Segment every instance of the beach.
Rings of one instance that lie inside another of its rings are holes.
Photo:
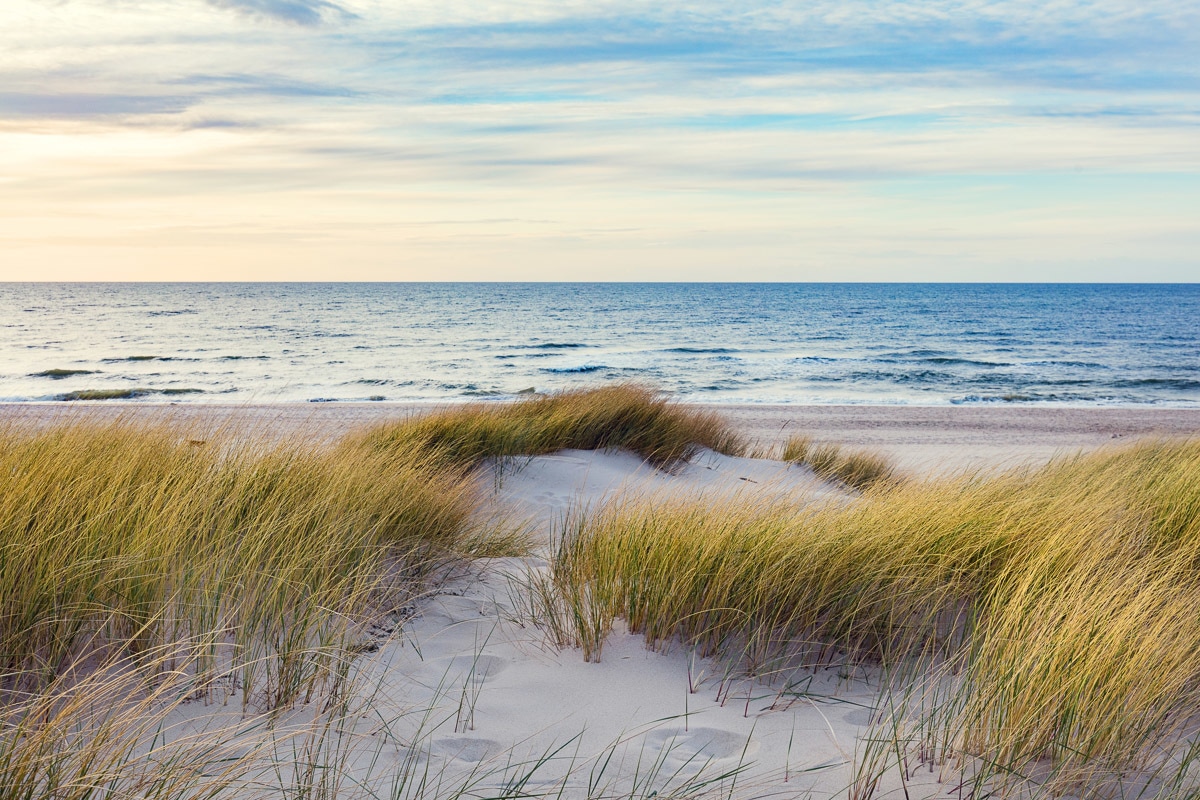
[[[886,455],[906,475],[985,473],[1148,439],[1182,439],[1200,434],[1200,409],[910,406],[778,406],[678,404],[688,412],[718,413],[745,439],[754,458],[699,449],[688,461],[659,469],[628,450],[565,450],[495,461],[473,477],[482,498],[477,519],[522,532],[532,548],[527,555],[481,558],[456,564],[402,609],[375,623],[350,668],[352,695],[333,731],[315,707],[291,707],[264,732],[249,731],[235,682],[206,696],[205,702],[174,705],[160,723],[175,736],[224,731],[234,749],[263,748],[276,764],[300,743],[321,759],[327,797],[421,796],[713,797],[926,797],[945,794],[970,776],[949,761],[918,770],[897,767],[870,745],[879,733],[882,670],[835,655],[795,670],[782,663],[751,670],[675,639],[653,642],[616,619],[597,652],[555,641],[535,600],[561,542],[578,520],[611,503],[771,503],[776,497],[807,504],[854,504],[858,492],[803,465],[777,460],[787,439],[795,435]],[[79,420],[139,425],[141,420],[166,419],[203,439],[218,432],[276,441],[333,441],[381,421],[416,417],[447,406],[331,403],[225,407],[209,405],[44,403],[0,405],[0,423],[38,427]],[[259,797],[279,796],[312,779],[295,764],[258,775]]]
[[[727,405],[683,404],[721,415],[753,444],[767,448],[781,445],[792,434],[808,434],[818,440],[877,450],[914,470],[1009,466],[1144,437],[1174,437],[1200,434],[1200,408],[1117,407],[1005,404],[981,405]],[[246,405],[78,402],[0,403],[0,419],[22,419],[37,424],[72,418],[108,420],[145,414],[166,414],[184,424],[202,427],[227,426],[281,437],[301,433],[334,439],[358,427],[391,419],[404,418],[458,405],[445,403],[299,403]]]

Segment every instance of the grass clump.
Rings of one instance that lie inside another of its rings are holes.
[[[704,654],[738,655],[757,674],[768,674],[780,664],[820,664],[844,660],[882,665],[892,703],[909,709],[893,746],[921,764],[971,763],[978,784],[1036,781],[1036,795],[1066,792],[1090,797],[1132,776],[1175,769],[1170,760],[1183,750],[1185,772],[1200,693],[1200,443],[1148,443],[1125,450],[1061,460],[1039,470],[907,482],[848,503],[815,506],[747,497],[715,501],[626,501],[577,520],[554,557],[550,587],[542,587],[548,612],[590,658],[599,658],[604,636],[617,616],[654,644],[680,640]]]
[[[631,450],[657,466],[689,458],[700,445],[724,453],[741,452],[744,443],[717,414],[682,408],[650,388],[626,383],[597,389],[571,391],[528,398],[506,404],[473,404],[377,427],[365,433],[361,441],[371,448],[382,450],[412,450],[437,453],[450,464],[474,465],[488,458],[543,454],[567,448],[598,449],[611,447]]]
[[[457,551],[470,536],[468,520],[475,503],[472,486],[458,473],[427,461],[287,443],[272,446],[218,435],[198,439],[164,424],[119,424],[69,424],[41,430],[9,425],[0,441],[0,625],[0,690],[34,691],[105,653],[141,653],[199,640],[211,642],[210,668],[238,669],[244,704],[282,708],[326,679],[332,659],[359,639],[359,625],[406,600],[440,559]]]
[[[817,444],[810,436],[792,436],[785,445],[782,460],[807,465],[820,477],[838,481],[854,489],[866,490],[875,486],[895,484],[900,480],[900,476],[892,463],[883,455],[868,451],[849,451],[834,443]]]
[[[144,411],[112,423],[65,421],[46,426],[14,420],[0,430],[0,796],[65,798],[231,796],[271,772],[297,796],[332,796],[345,775],[324,748],[355,728],[359,655],[379,649],[374,635],[403,623],[415,598],[448,565],[463,557],[513,556],[519,535],[478,521],[478,479],[468,472],[480,459],[574,447],[625,446],[660,464],[687,456],[698,443],[729,449],[738,443],[715,416],[681,410],[647,389],[618,387],[532,399],[510,406],[472,407],[376,428],[336,442],[301,434],[291,439],[183,429]],[[181,705],[195,701],[241,708],[233,724],[198,732],[174,718]],[[73,399],[125,399],[145,390],[73,392]],[[316,720],[295,734],[287,727],[308,715]]]

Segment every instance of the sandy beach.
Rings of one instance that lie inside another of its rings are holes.
[[[628,796],[845,797],[861,777],[881,675],[878,670],[831,665],[802,675],[747,674],[677,643],[650,649],[642,637],[614,628],[597,663],[587,663],[577,649],[555,647],[529,617],[530,585],[547,571],[547,560],[570,515],[622,497],[695,498],[702,503],[745,494],[851,502],[855,494],[803,467],[766,458],[733,457],[705,450],[688,463],[667,471],[654,469],[629,452],[565,451],[495,465],[479,478],[484,515],[529,533],[535,545],[529,557],[483,560],[459,569],[380,633],[356,663],[357,710],[340,734],[338,796],[379,796],[402,775],[435,775],[440,786],[433,796]],[[835,406],[704,406],[722,414],[762,451],[796,434],[885,453],[910,473],[1041,463],[1058,454],[1122,444],[1139,437],[1188,437],[1200,433],[1200,409]],[[425,412],[429,406],[332,404],[230,407],[195,405],[16,404],[0,406],[0,420],[42,424],[71,419],[106,420],[162,414],[198,429],[216,426],[286,438],[299,432],[332,439],[367,424]],[[222,702],[180,705],[165,723],[171,731],[210,731],[243,723],[229,694]],[[894,770],[879,778],[874,797],[946,795],[958,780],[949,768],[902,776]],[[303,709],[291,713],[299,730],[310,724]],[[352,787],[375,787],[355,795]]]
[[[780,445],[794,434],[807,434],[820,441],[880,451],[903,466],[920,471],[981,467],[1009,466],[1028,461],[1042,462],[1054,456],[1124,442],[1140,437],[1180,437],[1200,434],[1200,408],[1016,406],[1012,405],[975,406],[835,405],[723,405],[695,404],[696,408],[718,412],[755,445],[767,448]],[[77,417],[100,420],[164,412],[183,423],[201,426],[231,426],[237,429],[282,436],[305,432],[310,435],[336,438],[355,428],[394,418],[404,418],[451,406],[428,404],[354,403],[302,403],[267,405],[72,403],[0,403],[0,419],[21,419],[39,424]]]

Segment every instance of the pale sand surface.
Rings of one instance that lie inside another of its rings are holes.
[[[1044,461],[1055,455],[1127,441],[1139,437],[1200,435],[1200,408],[1168,408],[1013,406],[751,405],[699,405],[695,407],[719,412],[754,443],[767,448],[780,445],[792,434],[810,434],[814,439],[882,451],[906,467],[918,469],[947,469],[1010,465],[1027,461]],[[39,422],[80,417],[107,419],[165,411],[182,422],[200,425],[224,425],[287,436],[300,431],[331,438],[366,424],[423,413],[443,406],[428,404],[348,403],[226,406],[201,404],[56,403],[0,404],[0,420],[17,418]]]
[[[861,753],[880,676],[871,670],[838,667],[752,679],[720,663],[696,657],[678,643],[661,653],[647,649],[641,637],[615,630],[605,645],[600,663],[586,663],[578,650],[555,648],[529,619],[520,582],[545,570],[550,544],[570,510],[592,507],[625,493],[712,497],[733,492],[789,492],[800,498],[853,500],[842,489],[818,480],[808,469],[765,459],[730,458],[706,451],[672,473],[653,470],[628,453],[565,451],[553,455],[512,461],[479,479],[490,512],[527,527],[540,545],[533,557],[476,564],[431,592],[374,654],[361,656],[360,704],[343,741],[342,796],[391,796],[396,774],[407,764],[443,783],[426,797],[450,797],[469,783],[475,796],[497,796],[528,772],[525,793],[567,797],[669,794],[687,782],[743,768],[733,788],[729,776],[719,782],[725,797],[846,797]],[[911,467],[969,466],[1044,459],[1056,453],[1127,441],[1136,436],[1180,436],[1200,433],[1200,410],[916,407],[825,407],[738,406],[718,408],[741,430],[764,445],[779,444],[793,433],[886,451]],[[314,424],[327,437],[360,425],[421,410],[416,407],[334,404],[238,408],[231,424],[286,433]],[[0,419],[25,418],[41,422],[80,414],[98,419],[145,412],[149,406],[0,405]],[[196,703],[179,707],[172,721],[188,731],[237,723],[240,703],[232,696],[227,706]],[[905,787],[910,797],[946,796],[958,782],[956,775],[922,772]],[[229,424],[231,409],[196,405],[165,407],[183,421],[200,425]],[[262,796],[278,796],[289,775],[264,771]],[[886,775],[875,797],[904,797],[897,772]],[[292,743],[279,745],[282,760],[293,757]]]
[[[759,442],[776,444],[795,434],[809,433],[819,440],[878,450],[907,467],[938,469],[1012,465],[1028,461],[1041,462],[1057,455],[1130,441],[1140,437],[1175,437],[1200,435],[1200,408],[1163,408],[1015,406],[738,406],[720,406],[720,410],[742,433]]]

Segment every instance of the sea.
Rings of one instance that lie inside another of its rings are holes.
[[[510,399],[524,394],[625,382],[645,383],[689,402],[788,404],[1027,404],[1189,407],[1200,404],[1200,284],[1052,284],[454,283],[0,283],[0,402],[270,403],[279,402],[449,402]]]

